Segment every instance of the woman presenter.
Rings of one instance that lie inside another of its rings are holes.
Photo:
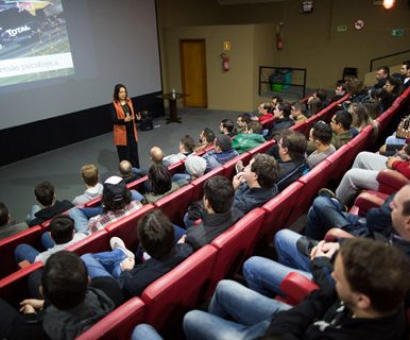
[[[133,167],[139,168],[138,146],[137,141],[138,141],[136,123],[135,125],[135,120],[140,120],[141,118],[139,114],[134,112],[132,101],[128,97],[126,87],[121,84],[117,84],[114,89],[113,99],[113,105],[111,111],[111,118],[113,123],[114,143],[116,145],[120,162],[126,160],[130,161]]]

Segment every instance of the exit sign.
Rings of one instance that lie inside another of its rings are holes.
[[[392,32],[392,36],[403,36],[405,31],[403,30],[405,29],[393,29]]]
[[[347,30],[347,25],[338,25],[337,28],[337,32],[346,32]]]

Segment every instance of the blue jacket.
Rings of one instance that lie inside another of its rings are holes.
[[[221,166],[230,160],[234,158],[239,155],[237,151],[233,149],[230,150],[225,152],[218,153],[214,150],[211,150],[206,153],[203,157],[206,161],[206,168],[205,172],[208,172],[212,170]]]

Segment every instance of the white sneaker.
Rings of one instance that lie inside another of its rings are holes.
[[[118,237],[112,237],[110,240],[110,246],[112,250],[119,249],[121,249],[128,258],[135,258],[135,254],[131,251],[127,249],[123,241],[123,240]]]

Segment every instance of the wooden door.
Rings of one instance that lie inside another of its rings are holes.
[[[205,40],[180,40],[180,48],[181,70],[183,93],[189,95],[184,98],[184,106],[193,107],[207,107],[207,92],[206,69],[205,44]]]

